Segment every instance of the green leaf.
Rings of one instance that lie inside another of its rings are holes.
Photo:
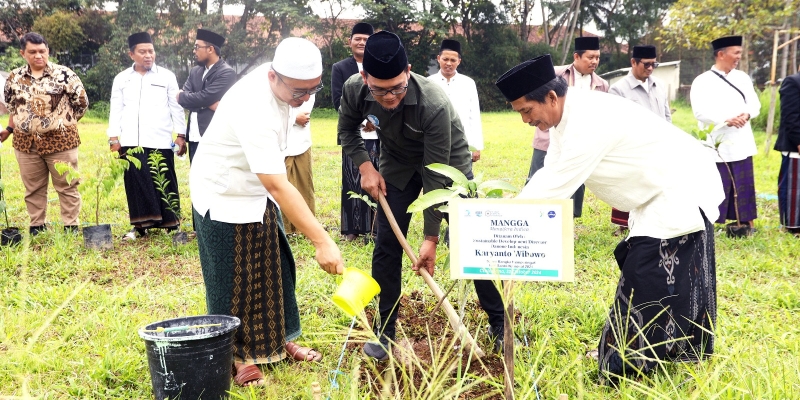
[[[445,203],[459,195],[448,189],[436,189],[422,195],[409,206],[407,212],[411,213],[421,211],[441,203]]]
[[[514,193],[519,192],[519,189],[512,185],[508,182],[503,180],[492,180],[481,183],[478,187],[478,192],[488,192],[493,191],[497,189],[508,191]]]
[[[503,190],[501,189],[493,189],[486,193],[486,198],[502,198],[503,196]]]
[[[425,167],[435,172],[445,176],[449,178],[453,181],[455,185],[463,187],[468,187],[469,181],[463,173],[457,169],[448,165],[443,164],[439,163],[432,163]]]

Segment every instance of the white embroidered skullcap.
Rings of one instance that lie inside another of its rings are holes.
[[[272,68],[280,74],[286,77],[302,80],[307,80],[317,78],[322,75],[322,61],[320,49],[310,41],[306,39],[295,37],[290,37],[281,41],[276,50],[272,64]]]

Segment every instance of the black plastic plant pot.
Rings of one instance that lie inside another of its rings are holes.
[[[737,238],[747,237],[752,235],[754,230],[749,225],[745,224],[740,225],[734,222],[735,223],[730,223],[726,225],[726,233],[728,237]]]
[[[213,400],[228,399],[230,387],[233,361],[233,337],[241,321],[234,316],[214,315],[204,315],[171,319],[150,324],[138,330],[139,336],[144,339],[154,397],[157,400],[194,399]]]
[[[178,232],[173,235],[173,243],[174,245],[185,244],[189,242],[188,232]]]
[[[95,226],[88,226],[83,228],[84,246],[89,249],[104,250],[113,249],[113,245],[111,229],[111,225],[107,224],[102,224]]]
[[[2,230],[2,235],[1,242],[2,246],[10,246],[19,244],[22,240],[22,236],[18,228],[14,227],[10,227]]]

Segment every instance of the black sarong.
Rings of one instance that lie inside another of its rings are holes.
[[[148,163],[148,157],[151,152],[160,151],[168,168],[164,175],[169,182],[167,186],[167,192],[172,193],[180,200],[174,164],[174,152],[170,149],[158,149],[144,148],[144,152],[133,154],[141,163],[141,168],[137,169],[131,164],[124,174],[124,184],[129,212],[130,224],[139,229],[156,228],[174,228],[178,226],[178,220],[175,214],[167,208],[167,204],[163,199],[162,193],[157,190]],[[131,147],[123,147],[119,152],[126,153]]]
[[[361,195],[367,194],[361,187],[359,167],[355,165],[351,158],[342,151],[342,179],[341,202],[341,222],[340,233],[344,235],[352,234],[359,235],[365,235],[371,232],[375,213],[374,209],[360,199],[351,199],[348,192],[352,191]],[[377,171],[379,167],[380,147],[380,143],[379,139],[364,139],[364,144],[374,167]],[[371,200],[377,203],[377,200],[373,199]]]
[[[615,256],[621,270],[621,274],[612,307],[601,335],[598,351],[601,376],[613,378],[623,375],[634,375],[651,371],[659,361],[697,361],[713,353],[714,345],[713,328],[716,324],[716,289],[714,239],[713,225],[704,217],[706,230],[670,239],[660,239],[645,237],[633,237],[620,243],[615,250]]]
[[[234,360],[241,363],[256,364],[272,363],[286,358],[285,343],[295,339],[301,335],[299,312],[295,294],[296,273],[294,260],[282,226],[282,218],[276,205],[268,200],[262,223],[234,224],[211,220],[210,212],[203,217],[193,210],[196,225],[201,264],[206,291],[207,313],[237,316],[242,322],[234,337]]]

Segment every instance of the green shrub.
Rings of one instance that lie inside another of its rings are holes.
[[[756,91],[759,97],[760,104],[761,106],[759,115],[752,119],[751,123],[753,130],[766,131],[768,117],[770,104],[770,90],[766,88],[762,91],[757,89]],[[780,124],[780,96],[777,92],[776,95],[775,116],[774,123],[773,132],[777,132]]]

